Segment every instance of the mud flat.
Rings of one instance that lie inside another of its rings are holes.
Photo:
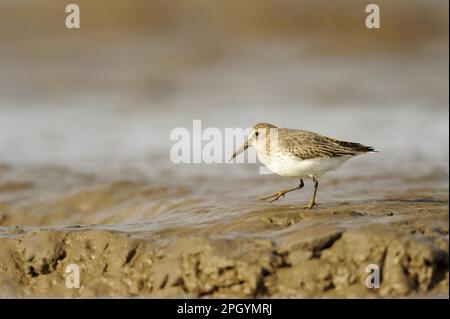
[[[272,206],[255,200],[253,192],[231,191],[228,182],[211,189],[213,179],[201,178],[185,180],[184,184],[155,186],[153,180],[104,182],[88,175],[71,175],[63,171],[46,172],[48,185],[59,179],[60,188],[56,189],[39,184],[41,174],[8,175],[4,166],[0,189],[0,289],[2,297],[273,297],[443,297],[448,298],[449,277],[448,192],[447,180],[434,175],[413,180],[398,176],[384,179],[383,185],[375,183],[371,197],[357,197],[358,180],[339,201],[327,194],[338,181],[332,179],[324,184],[323,203],[311,211],[302,208],[302,200],[289,197]],[[380,289],[368,289],[364,283],[368,274],[365,270],[369,264],[378,265],[381,273]],[[66,266],[77,264],[80,270],[80,289],[66,288]],[[273,177],[261,177],[259,189],[273,189]],[[244,188],[255,182],[242,180],[239,185]],[[363,185],[375,178],[369,176],[359,181]]]

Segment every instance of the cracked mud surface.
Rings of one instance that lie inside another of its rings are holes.
[[[321,204],[311,211],[301,208],[308,193],[291,196],[273,205],[253,199],[264,190],[276,188],[287,181],[262,177],[256,182],[241,180],[243,188],[248,183],[257,185],[245,194],[231,191],[227,182],[210,191],[211,180],[204,178],[201,182],[190,180],[172,185],[169,178],[164,186],[155,187],[151,180],[119,181],[98,181],[94,177],[63,172],[47,172],[47,183],[66,177],[59,189],[49,188],[29,179],[33,174],[28,171],[23,175],[13,175],[18,179],[0,184],[0,289],[2,296],[31,297],[224,297],[448,297],[449,276],[448,188],[446,179],[431,176],[408,180],[401,178],[384,179],[368,197],[351,197],[348,193],[357,194],[356,189],[374,178],[340,181],[331,178],[323,183]],[[377,265],[381,273],[380,289],[367,289],[364,283],[368,275],[365,268],[371,264]],[[76,264],[80,269],[80,289],[66,288],[66,266]],[[342,184],[341,192],[333,198],[333,186]],[[8,169],[3,168],[3,180],[9,180]],[[344,184],[359,184],[346,190]],[[196,182],[200,186],[195,189],[189,186]]]

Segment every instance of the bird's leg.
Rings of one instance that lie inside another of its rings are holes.
[[[312,179],[314,183],[314,191],[312,196],[310,200],[308,205],[303,208],[305,208],[309,209],[313,208],[316,204],[316,201],[315,203],[318,187],[318,180],[313,176],[312,175]]]
[[[300,181],[299,185],[293,188],[289,189],[281,190],[277,192],[272,195],[260,198],[258,199],[263,200],[265,200],[273,198],[273,199],[269,201],[271,203],[277,200],[281,197],[284,197],[285,194],[289,192],[303,188],[304,184],[304,183],[303,179],[300,179]]]

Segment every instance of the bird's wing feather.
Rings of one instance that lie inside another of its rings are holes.
[[[354,156],[366,152],[373,151],[373,148],[361,144],[336,140],[319,134],[307,131],[290,129],[282,129],[278,131],[278,138],[280,149],[284,149],[288,152],[302,159],[327,158],[337,157],[349,155]]]

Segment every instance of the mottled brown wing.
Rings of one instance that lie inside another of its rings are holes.
[[[279,144],[280,148],[284,149],[288,152],[302,159],[325,158],[339,157],[349,155],[354,156],[366,152],[373,151],[373,148],[361,144],[336,140],[316,133],[301,130],[285,129],[280,129],[278,132]]]

